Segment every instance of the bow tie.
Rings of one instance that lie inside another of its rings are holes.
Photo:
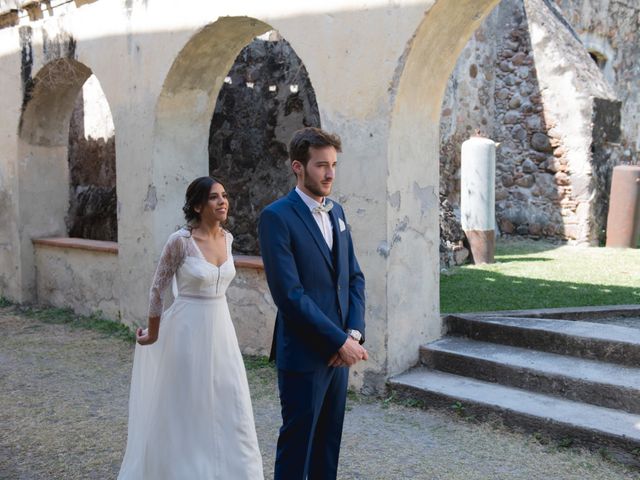
[[[324,203],[324,205],[320,205],[316,207],[313,208],[312,212],[315,213],[322,213],[320,212],[328,213],[333,207],[333,203],[330,201]]]

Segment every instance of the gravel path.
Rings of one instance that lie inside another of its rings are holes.
[[[13,307],[0,308],[0,480],[114,479],[117,475],[126,440],[127,403],[133,345],[102,333],[61,324],[51,324],[22,315]],[[346,418],[340,472],[340,479],[434,479],[451,480],[500,479],[545,480],[550,479],[603,480],[640,478],[639,473],[607,460],[601,454],[540,443],[531,436],[509,432],[500,426],[472,423],[447,412],[418,410],[390,402],[351,398]],[[248,359],[248,370],[259,437],[267,478],[272,478],[273,457],[279,420],[279,410],[273,369],[254,359]]]

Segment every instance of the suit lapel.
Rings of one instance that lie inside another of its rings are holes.
[[[321,252],[327,263],[332,270],[334,269],[333,263],[331,257],[331,253],[321,232],[312,214],[307,206],[300,197],[294,190],[289,194],[289,198],[292,203],[294,210],[313,238],[317,246]]]

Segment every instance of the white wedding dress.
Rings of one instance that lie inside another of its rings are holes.
[[[181,229],[170,236],[163,250],[151,291],[149,316],[161,315],[163,294],[175,275],[178,294],[173,304],[162,314],[158,340],[151,346],[136,345],[131,383],[127,447],[118,480],[263,480],[262,460],[258,445],[246,373],[225,296],[226,289],[236,273],[231,253],[232,234],[226,232],[227,260],[219,267],[207,262],[188,230]]]

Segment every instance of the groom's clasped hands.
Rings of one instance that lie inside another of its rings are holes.
[[[328,364],[332,367],[342,367],[346,366],[350,367],[362,360],[368,360],[368,353],[366,349],[360,345],[358,341],[350,337],[349,337],[343,345],[330,359]]]

